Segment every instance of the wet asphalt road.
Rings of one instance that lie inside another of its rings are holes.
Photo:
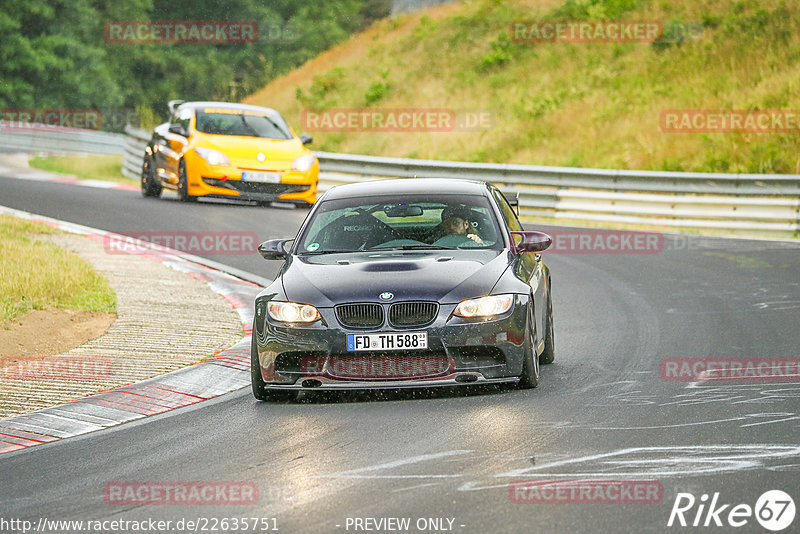
[[[380,526],[371,532],[657,532],[710,530],[667,526],[677,493],[718,495],[718,504],[731,504],[719,517],[725,527],[710,527],[711,531],[728,532],[727,512],[738,503],[754,506],[761,493],[777,488],[800,500],[800,383],[795,380],[694,382],[663,380],[659,365],[666,358],[800,358],[800,247],[790,243],[697,238],[665,237],[663,251],[653,254],[546,254],[553,278],[556,361],[542,370],[541,386],[528,392],[493,389],[324,396],[307,394],[292,404],[258,404],[247,389],[133,423],[0,456],[0,518],[67,520],[172,520],[172,532],[178,520],[199,519],[222,533],[221,518],[273,518],[280,532],[362,532]],[[115,232],[168,231],[250,231],[262,239],[292,236],[308,211],[201,202],[187,205],[171,197],[162,200],[144,199],[138,193],[0,178],[0,204]],[[260,491],[255,503],[206,506],[110,505],[103,500],[104,486],[114,481],[240,481],[256,483]],[[514,502],[511,481],[647,481],[664,490],[655,503],[601,504]],[[251,255],[215,255],[208,258],[269,278],[279,266]],[[738,532],[766,532],[752,516]],[[408,530],[396,530],[388,518],[409,519]],[[684,514],[691,524],[698,510],[697,504]],[[783,532],[800,531],[800,519]]]

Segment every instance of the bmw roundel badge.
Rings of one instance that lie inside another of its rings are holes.
[[[394,297],[393,293],[389,292],[384,292],[379,295],[380,299],[384,301],[389,301],[393,299]]]

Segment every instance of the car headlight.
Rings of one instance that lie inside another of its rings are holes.
[[[502,314],[506,312],[512,307],[514,299],[514,295],[497,295],[465,300],[459,303],[454,312],[455,315],[466,318],[481,317],[487,317]]]
[[[277,321],[291,323],[311,323],[321,318],[320,314],[314,306],[294,303],[290,302],[279,302],[271,301],[268,306],[268,313],[271,318]]]
[[[291,169],[297,171],[304,172],[309,170],[314,164],[316,160],[314,156],[310,155],[304,155],[297,158],[292,162]]]
[[[231,164],[227,156],[221,152],[213,149],[198,147],[195,148],[195,152],[210,165],[217,165],[230,166]]]

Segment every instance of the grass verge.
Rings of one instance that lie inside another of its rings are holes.
[[[75,254],[48,243],[34,240],[35,236],[60,232],[44,224],[0,214],[0,322],[8,321],[31,310],[44,309],[51,307],[112,313],[116,313],[116,296],[104,278],[82,259]]]
[[[30,160],[29,166],[51,172],[73,175],[79,178],[109,181],[133,185],[138,185],[140,181],[122,176],[122,155],[67,155],[65,156],[37,156]]]

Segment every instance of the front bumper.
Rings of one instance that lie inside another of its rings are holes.
[[[188,193],[193,196],[203,196],[229,199],[233,198],[258,202],[275,201],[282,201],[305,204],[312,204],[316,202],[319,173],[319,165],[315,164],[309,171],[302,171],[262,168],[242,168],[235,166],[211,166],[192,151],[186,154],[187,163]],[[280,173],[280,183],[247,182],[241,180],[242,170]]]
[[[240,180],[213,178],[203,176],[201,181],[216,192],[205,193],[204,196],[223,198],[230,198],[234,196],[240,199],[262,202],[267,201],[302,201],[310,204],[314,202],[316,197],[316,185],[305,183],[268,183],[246,182]]]
[[[262,378],[269,389],[292,390],[315,389],[324,390],[393,389],[474,385],[516,382],[522,371],[526,350],[530,350],[531,341],[526,339],[528,296],[517,294],[513,309],[503,316],[490,320],[468,320],[451,315],[456,305],[441,305],[437,316],[431,324],[422,328],[397,328],[386,325],[372,330],[355,330],[341,327],[332,308],[319,308],[322,319],[309,326],[289,326],[257,314],[267,306],[257,303],[254,336]],[[357,367],[365,362],[385,361],[389,359],[441,361],[443,371],[425,376],[345,376],[332,370],[341,363],[351,361]],[[428,333],[428,348],[424,350],[348,352],[346,344],[347,333],[422,332]]]

